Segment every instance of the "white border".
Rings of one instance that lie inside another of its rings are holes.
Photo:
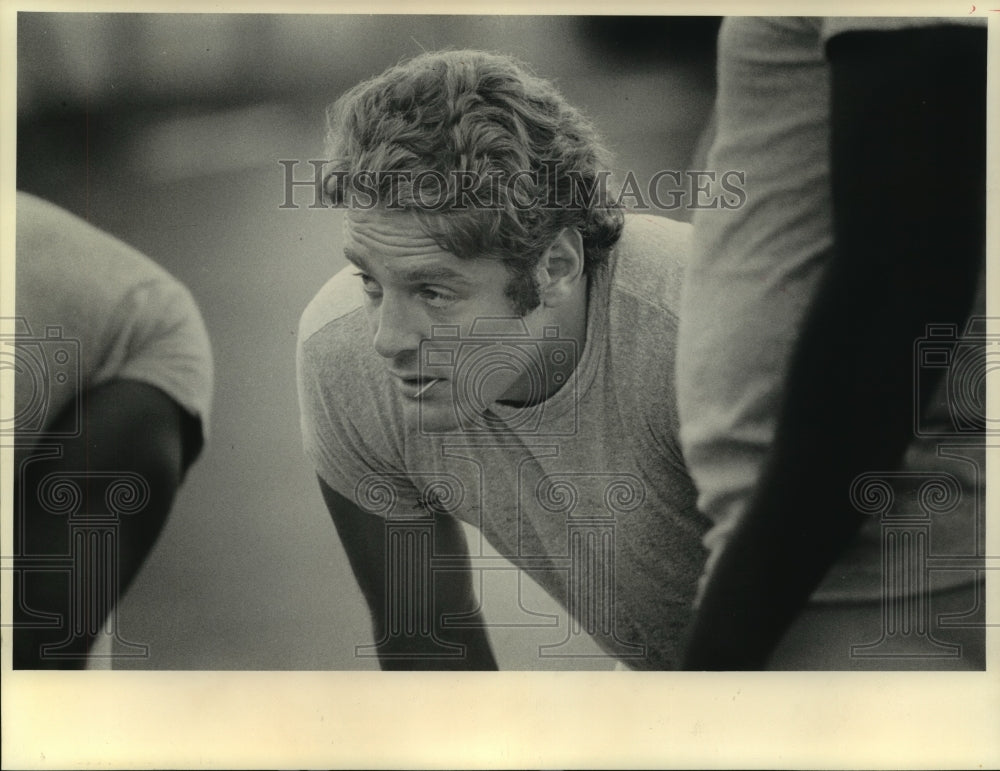
[[[2,763],[4,768],[499,767],[593,767],[1000,768],[1000,679],[997,675],[997,630],[990,629],[990,670],[986,673],[785,673],[721,674],[555,673],[445,674],[317,673],[11,672],[9,646],[2,651]],[[3,109],[0,121],[0,316],[13,306],[13,213],[16,70],[15,14],[17,10],[84,11],[273,12],[276,4],[261,2],[222,3],[2,2],[0,81]],[[546,5],[545,13],[879,15],[968,15],[972,2],[724,2],[705,4],[628,1],[600,7],[562,0]],[[538,1],[519,0],[502,5],[396,3],[386,12],[538,13]],[[990,133],[996,136],[1000,91],[996,76],[998,18],[990,22]],[[371,2],[314,3],[280,6],[281,13],[371,12]],[[996,144],[990,146],[989,212],[999,212]],[[4,457],[0,479],[0,504],[8,511],[12,463]],[[989,608],[1000,608],[1000,579],[989,576]],[[989,251],[995,257],[1000,235],[996,216],[989,223]],[[976,13],[1000,18],[1000,0],[985,1]],[[1000,554],[1000,532],[991,527],[987,553]],[[3,518],[3,545],[10,545],[11,519]],[[997,490],[988,489],[988,511],[997,509]],[[10,597],[10,571],[2,571],[4,597]],[[4,620],[9,621],[9,603],[3,603]],[[12,409],[5,397],[0,409]]]

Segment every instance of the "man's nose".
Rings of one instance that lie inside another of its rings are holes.
[[[374,348],[378,354],[386,358],[393,358],[401,353],[418,349],[420,337],[418,322],[402,303],[390,302],[384,297],[375,314]]]

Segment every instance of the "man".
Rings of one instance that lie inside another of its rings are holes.
[[[120,638],[115,621],[115,605],[141,567],[164,524],[177,489],[202,448],[211,403],[213,370],[210,344],[200,313],[188,290],[148,257],[60,208],[25,193],[17,193],[16,317],[12,336],[2,338],[5,365],[15,371],[14,422],[2,432],[13,436],[15,453],[14,668],[80,668],[109,663],[88,657],[144,656],[146,646]]]
[[[606,155],[591,125],[547,83],[510,58],[468,50],[421,55],[351,89],[330,110],[326,191],[343,212],[343,252],[351,266],[324,286],[302,315],[298,352],[298,377],[305,449],[372,616],[375,647],[383,668],[497,668],[472,587],[471,570],[498,566],[467,545],[459,523],[468,523],[569,610],[573,628],[588,631],[604,652],[635,669],[675,668],[703,555],[700,539],[705,527],[679,452],[671,373],[680,275],[687,246],[687,226],[656,217],[622,216],[607,186]],[[564,643],[540,650],[540,655],[581,656],[572,629]]]
[[[695,244],[685,283],[678,357],[678,392],[685,457],[699,489],[700,506],[715,524],[706,538],[712,564],[684,665],[694,669],[982,669],[985,663],[982,594],[985,338],[966,317],[984,314],[986,35],[984,19],[872,18],[747,18],[725,19],[719,38],[718,129],[708,162],[713,168],[745,170],[747,207],[697,213]]]

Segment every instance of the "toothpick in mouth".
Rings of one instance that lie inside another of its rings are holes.
[[[420,390],[416,392],[415,397],[419,397],[441,380],[439,379],[433,379],[425,384]]]

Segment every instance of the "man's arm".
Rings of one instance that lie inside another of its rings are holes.
[[[773,446],[751,504],[713,570],[690,636],[684,666],[688,669],[761,669],[776,644],[859,526],[862,518],[851,510],[848,491],[857,474],[897,468],[913,435],[914,398],[930,397],[933,387],[914,393],[913,343],[925,335],[927,323],[963,323],[971,306],[983,254],[985,231],[985,30],[948,27],[885,33],[847,33],[832,39],[829,48],[832,76],[832,172],[835,249],[793,354]]]
[[[23,468],[16,469],[14,533],[22,553],[17,561],[15,619],[13,666],[17,668],[80,668],[86,664],[86,655],[111,607],[125,592],[151,550],[165,522],[188,464],[195,459],[201,444],[201,425],[170,397],[155,386],[121,378],[83,392],[79,411],[82,427],[81,435],[59,440],[44,440],[43,445],[59,445],[60,457],[23,458]],[[51,569],[52,564],[63,566],[69,558],[84,560],[79,546],[70,542],[70,518],[81,526],[90,518],[99,525],[113,513],[106,499],[116,483],[124,505],[135,504],[140,509],[117,518],[112,545],[117,571],[117,596],[106,597],[107,583],[114,580],[106,564],[95,560],[90,571],[75,573],[80,582],[72,587],[65,569]],[[71,433],[78,420],[76,403],[59,416],[52,427],[54,435]],[[77,507],[56,516],[49,510],[65,500],[59,496],[73,485],[81,492]],[[38,614],[54,614],[62,619],[58,626],[38,626]],[[148,499],[144,497],[136,476],[141,477],[148,489]],[[42,653],[42,646],[56,647],[56,655]],[[46,488],[46,480],[58,482],[61,487]]]
[[[321,491],[372,617],[373,632],[382,669],[417,670],[496,670],[497,666],[474,594],[465,538],[458,521],[446,514],[433,515],[433,555],[449,557],[449,570],[431,571],[428,552],[418,544],[404,556],[395,550],[387,555],[388,522],[383,518],[367,513],[319,479]],[[401,609],[425,602],[430,598],[430,607],[415,608],[414,624],[410,626],[404,618],[399,625],[390,620],[390,613],[399,615]],[[442,626],[442,617],[451,614],[463,614],[463,628]],[[429,575],[432,592],[424,593],[419,577]],[[431,634],[421,634],[420,621],[429,617]],[[390,572],[396,579],[389,585],[386,578]],[[398,596],[401,591],[409,597]]]

